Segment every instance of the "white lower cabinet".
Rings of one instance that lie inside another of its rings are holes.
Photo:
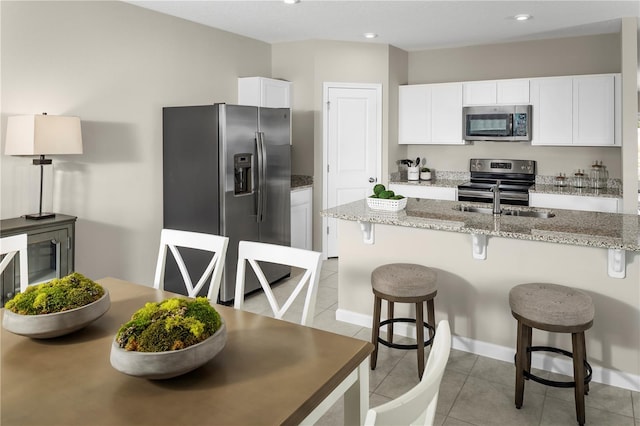
[[[449,187],[425,186],[421,185],[399,184],[390,184],[388,188],[396,193],[406,197],[430,199],[447,200],[455,201],[457,198],[457,189]]]
[[[303,249],[312,250],[312,187],[296,189],[291,190],[291,247],[301,248]]]
[[[619,199],[615,198],[556,194],[530,193],[530,198],[529,202],[531,207],[552,208],[575,210],[604,212],[609,213],[617,213],[619,210]]]

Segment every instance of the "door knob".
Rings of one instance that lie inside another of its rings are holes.
[[[371,177],[369,179],[369,183],[373,183],[377,182],[377,178]]]

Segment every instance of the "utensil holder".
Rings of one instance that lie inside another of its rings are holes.
[[[417,167],[408,167],[408,173],[407,171],[408,180],[411,181],[415,181],[419,180],[419,174],[420,176],[419,167],[415,166]]]

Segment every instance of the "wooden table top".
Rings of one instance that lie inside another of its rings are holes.
[[[175,295],[112,278],[106,278],[97,281],[110,291],[111,308],[105,315],[83,330],[56,339],[38,340],[16,335],[2,329],[1,368],[1,425],[21,425],[256,425],[297,424],[302,420],[371,353],[373,346],[368,342],[234,309],[230,307],[215,305],[228,326],[228,339],[225,347],[213,360],[196,370],[174,379],[154,381],[128,376],[114,369],[109,360],[111,343],[119,327],[130,318],[131,314],[149,301],[159,301]]]

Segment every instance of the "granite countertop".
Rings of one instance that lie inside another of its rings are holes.
[[[313,178],[312,176],[304,175],[291,175],[291,190],[297,189],[301,189],[314,186],[313,185]]]
[[[366,199],[335,207],[321,212],[323,216],[347,220],[473,234],[479,234],[524,240],[540,241],[572,245],[640,251],[640,216],[636,215],[552,209],[546,209],[512,206],[503,206],[503,209],[551,212],[556,216],[549,218],[538,218],[502,215],[495,217],[490,214],[464,212],[454,209],[461,205],[492,208],[490,204],[424,199],[409,198],[406,209],[399,212],[391,212],[372,210],[368,208]]]

